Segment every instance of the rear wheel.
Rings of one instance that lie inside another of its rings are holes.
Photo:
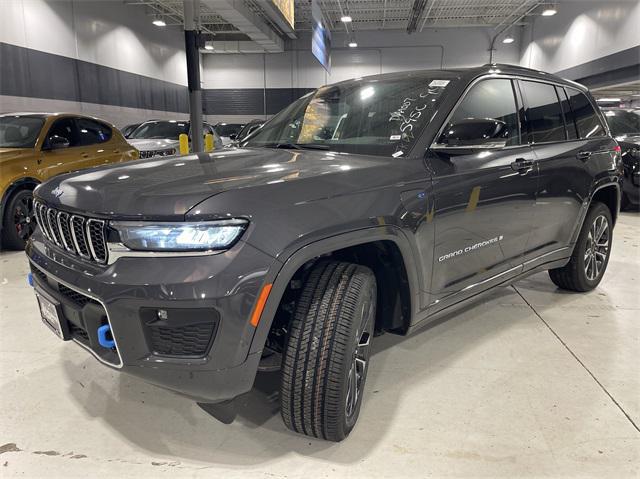
[[[281,411],[285,425],[293,431],[315,437],[338,442],[345,438],[355,426],[360,410],[369,362],[370,346],[374,331],[377,295],[376,281],[373,272],[364,266],[338,261],[321,261],[313,267],[303,287],[289,332],[283,363],[281,389]]]
[[[561,268],[549,270],[549,274],[552,281],[560,288],[574,291],[583,292],[589,291],[595,288],[601,280],[607,267],[611,251],[613,223],[610,211],[604,204],[597,202],[591,205],[584,222],[572,255],[568,264]]]
[[[4,213],[2,234],[3,246],[9,249],[19,250],[24,249],[26,242],[33,232],[36,226],[33,208],[33,198],[32,191],[28,190],[19,190],[11,196],[6,206]]]

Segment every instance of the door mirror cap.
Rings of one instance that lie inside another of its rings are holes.
[[[53,150],[62,149],[70,147],[70,141],[65,137],[57,135],[53,135],[48,138],[47,142],[48,148],[46,149]]]
[[[509,135],[506,123],[500,120],[490,119],[466,118],[454,124],[449,124],[432,147],[434,149],[465,148],[465,149],[476,148],[502,148],[506,146],[506,139]]]

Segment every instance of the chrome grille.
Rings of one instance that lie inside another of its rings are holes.
[[[51,240],[57,244],[58,246],[62,246],[61,236],[60,231],[57,224],[57,211],[53,209],[48,209],[46,212],[47,225],[51,234]]]
[[[65,248],[69,251],[75,252],[75,248],[71,231],[70,219],[70,215],[65,212],[58,212],[58,226],[61,233],[63,244]]]
[[[87,237],[85,225],[85,218],[81,216],[73,215],[70,221],[72,235],[76,252],[82,257],[89,259],[91,258]]]
[[[105,233],[105,221],[98,219],[75,215],[49,207],[36,200],[35,206],[36,220],[46,238],[53,243],[85,259],[103,264],[107,263],[108,255]]]

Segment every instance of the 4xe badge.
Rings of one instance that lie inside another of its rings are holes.
[[[57,187],[51,191],[51,194],[57,198],[58,198],[63,194],[63,190],[59,187]]]

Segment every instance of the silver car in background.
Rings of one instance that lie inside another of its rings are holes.
[[[191,143],[191,129],[189,121],[175,120],[152,120],[143,123],[134,130],[127,139],[129,143],[140,151],[140,158],[148,158],[160,156],[171,156],[179,153],[179,134],[187,134]],[[212,134],[214,138],[214,149],[221,148],[223,144],[222,140],[211,125],[204,123],[203,128],[204,134]]]

